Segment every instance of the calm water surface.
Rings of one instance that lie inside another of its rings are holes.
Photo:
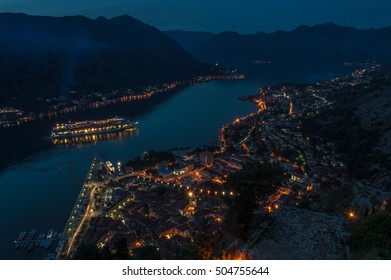
[[[120,115],[139,121],[139,133],[123,139],[109,140],[72,149],[50,146],[45,134],[39,144],[46,148],[21,162],[8,167],[0,173],[0,220],[2,224],[0,232],[0,259],[31,259],[42,258],[42,250],[35,250],[29,254],[24,251],[14,250],[13,243],[21,231],[37,229],[37,233],[46,232],[51,228],[61,232],[80,190],[93,155],[98,154],[105,160],[124,162],[151,149],[162,150],[180,146],[198,146],[217,142],[219,128],[237,117],[245,115],[256,110],[255,105],[237,99],[237,97],[256,93],[261,82],[245,80],[239,81],[217,81],[201,84],[186,88],[160,102],[152,109],[145,110],[134,104],[128,103],[116,105],[93,112],[81,114],[80,118],[105,116]],[[50,131],[50,122],[37,123],[41,131]],[[24,152],[34,148],[32,144],[17,143]]]

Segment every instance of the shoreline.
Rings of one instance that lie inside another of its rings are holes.
[[[159,96],[164,93],[168,93],[174,90],[180,90],[187,87],[211,81],[228,80],[240,80],[246,77],[242,74],[225,73],[221,75],[211,75],[194,77],[186,80],[181,80],[172,82],[168,82],[158,85],[143,86],[141,91],[137,89],[138,87],[133,88],[112,90],[110,93],[103,94],[98,91],[99,97],[91,91],[87,96],[87,101],[83,99],[71,99],[65,106],[60,103],[50,106],[59,107],[57,110],[51,110],[47,106],[39,111],[32,111],[24,113],[20,113],[20,116],[11,123],[13,124],[2,124],[0,121],[0,127],[5,128],[22,126],[30,122],[41,120],[56,118],[59,116],[63,116],[67,117],[70,114],[76,114],[84,111],[93,110],[119,103],[126,103],[134,101],[145,100],[151,99],[155,96]],[[9,108],[10,109],[23,111],[18,108]]]
[[[33,137],[28,151],[19,152],[20,147],[5,149],[7,151],[11,150],[16,152],[9,152],[3,156],[0,157],[0,174],[9,168],[27,161],[35,155],[53,148],[57,148],[49,141],[49,137],[51,125],[56,121],[64,121],[64,115],[50,119],[39,119],[35,121],[26,123],[22,125],[8,128],[4,128],[0,127],[0,133],[2,130],[2,136],[0,139],[0,145],[11,145],[16,142],[20,142],[24,141],[24,134],[27,134]],[[87,118],[91,119],[98,118],[101,114],[109,116],[115,114],[110,112],[115,110],[117,106],[130,106],[131,109],[139,110],[131,117],[139,117],[153,110],[163,102],[179,93],[183,90],[189,87],[189,85],[185,85],[169,90],[166,95],[159,94],[145,100],[140,100],[136,102],[131,102],[115,103],[102,107],[94,109],[88,109],[71,114],[72,117]],[[14,136],[21,138],[13,142]],[[39,132],[35,134],[30,132],[36,132],[37,128]]]

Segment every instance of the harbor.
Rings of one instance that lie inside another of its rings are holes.
[[[55,254],[59,253],[63,240],[63,233],[58,233],[51,229],[46,233],[37,234],[37,231],[34,229],[28,232],[24,231],[19,234],[18,238],[14,242],[15,249],[20,250],[26,251],[26,253],[30,253],[34,250],[39,251],[47,255],[43,259],[55,259]]]
[[[128,119],[139,121],[139,133],[135,132],[131,137],[116,138],[108,141],[98,141],[92,145],[77,145],[73,148],[64,148],[53,145],[49,138],[51,123],[45,122],[32,122],[22,126],[20,140],[12,140],[26,149],[20,149],[19,154],[27,153],[34,148],[39,149],[26,160],[8,167],[0,175],[0,185],[9,187],[0,188],[1,193],[0,200],[5,209],[11,209],[7,213],[3,211],[0,216],[7,223],[3,226],[8,229],[2,232],[1,258],[22,259],[44,259],[46,250],[33,250],[30,254],[26,254],[25,250],[15,250],[14,241],[21,231],[37,229],[38,234],[52,228],[59,232],[64,229],[76,201],[77,201],[90,166],[92,157],[98,154],[104,159],[110,159],[114,166],[119,162],[124,163],[128,160],[140,155],[150,149],[163,150],[181,146],[199,146],[217,140],[219,127],[232,121],[232,114],[237,117],[247,114],[257,108],[253,103],[237,100],[238,96],[249,95],[257,91],[258,83],[244,80],[236,81],[223,81],[200,84],[193,87],[189,87],[158,104],[152,111],[149,106],[134,106],[128,103],[122,103],[99,109],[96,115],[89,112],[77,115],[77,119],[86,120],[110,118],[114,115],[126,115]],[[5,136],[1,138],[5,153],[10,149],[7,145],[9,139]],[[36,140],[28,138],[38,129],[41,133],[41,138]],[[200,108],[207,113],[200,115]],[[206,98],[212,102],[205,103]],[[189,122],[193,128],[189,130]],[[219,106],[213,106],[218,101]]]

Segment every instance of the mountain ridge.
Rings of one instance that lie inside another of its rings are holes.
[[[353,27],[344,27],[331,22],[312,26],[302,25],[290,31],[277,31],[270,33],[258,32],[254,34],[242,34],[231,31],[225,31],[217,34],[198,46],[190,44],[191,40],[187,38],[186,45],[182,43],[178,37],[174,38],[196,58],[202,62],[217,63],[224,67],[236,68],[247,73],[262,70],[280,69],[284,67],[297,70],[303,68],[315,69],[320,67],[331,69],[343,66],[345,62],[361,63],[365,60],[377,60],[381,63],[391,63],[391,55],[388,50],[391,49],[391,27],[386,27],[375,29],[357,29]]]
[[[156,28],[127,15],[116,17],[109,19],[102,17],[92,19],[82,16],[53,17],[39,16],[30,16],[26,14],[0,13],[0,81],[0,93],[3,99],[17,98],[48,97],[63,94],[68,90],[89,91],[97,90],[101,91],[153,84],[188,78],[208,72],[210,67],[198,61],[187,52],[174,40],[166,35]]]

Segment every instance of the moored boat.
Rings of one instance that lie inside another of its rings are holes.
[[[53,236],[54,230],[52,229],[50,229],[46,237],[47,239],[51,239]]]
[[[34,242],[30,242],[27,246],[27,251],[28,253],[32,251],[33,250],[35,246]]]
[[[23,240],[26,236],[26,231],[24,231],[20,233],[18,239],[19,240]]]
[[[27,237],[26,240],[30,240],[29,241],[34,239],[36,232],[35,228],[34,230],[33,230],[29,232]]]

